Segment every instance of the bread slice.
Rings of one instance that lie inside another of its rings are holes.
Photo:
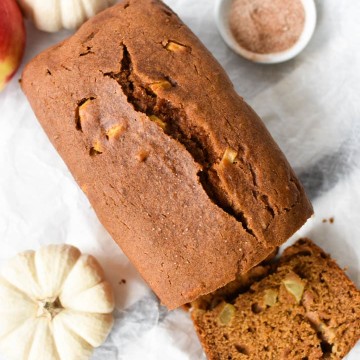
[[[22,79],[22,86],[43,128],[85,193],[102,223],[166,306],[172,309],[223,286],[234,279],[238,272],[243,273],[259,263],[276,247],[288,239],[312,215],[312,208],[299,181],[282,153],[255,112],[237,95],[227,75],[212,55],[170,9],[159,0],[130,0],[123,1],[92,18],[72,37],[40,54],[26,66]]]
[[[252,359],[256,360],[269,359],[296,359],[300,360],[331,359],[342,359],[360,338],[360,292],[333,260],[309,239],[301,239],[294,245],[286,249],[277,263],[266,267],[267,277],[262,266],[260,271],[262,279],[251,285],[244,280],[244,286],[237,289],[237,297],[229,290],[223,296],[216,293],[210,301],[208,296],[204,302],[197,301],[193,306],[192,318],[199,337],[209,360]]]

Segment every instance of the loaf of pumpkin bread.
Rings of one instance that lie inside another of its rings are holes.
[[[192,317],[198,334],[209,360],[239,360],[243,359],[254,360],[288,359],[294,360],[341,359],[347,354],[360,338],[360,292],[334,261],[309,239],[301,239],[294,245],[286,249],[279,261],[271,265],[261,265],[250,270],[248,274],[238,279],[237,289],[227,287],[192,303]]]
[[[87,196],[102,223],[166,306],[172,309],[224,285],[257,264],[305,223],[312,213],[312,208],[299,182],[284,156],[257,115],[236,93],[224,70],[196,37],[167,6],[157,0],[128,0],[104,11],[86,23],[72,37],[40,54],[26,66],[22,78],[22,86],[41,125]]]

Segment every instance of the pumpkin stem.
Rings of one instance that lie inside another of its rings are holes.
[[[64,309],[61,303],[59,298],[58,297],[54,300],[47,299],[45,300],[41,300],[38,302],[39,306],[39,310],[38,315],[40,317],[44,316],[48,317],[52,319],[57,315]]]

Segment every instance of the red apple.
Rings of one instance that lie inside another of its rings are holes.
[[[25,44],[25,29],[22,14],[15,0],[0,0],[0,92],[15,73],[19,66],[23,55]]]

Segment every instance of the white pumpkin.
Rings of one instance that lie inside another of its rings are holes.
[[[114,297],[110,284],[104,280],[103,270],[94,257],[87,255],[82,255],[77,248],[67,245],[50,245],[42,247],[38,252],[28,251],[19,254],[7,263],[1,272],[0,281],[0,352],[10,359],[19,360],[75,360],[88,359],[91,355],[93,348],[100,346],[104,341],[112,328],[113,322]]]
[[[69,29],[75,29],[78,27],[88,19],[109,6],[111,6],[117,0],[18,0],[18,2],[27,17],[31,18],[38,29],[49,32],[55,32],[61,30],[62,28]]]

